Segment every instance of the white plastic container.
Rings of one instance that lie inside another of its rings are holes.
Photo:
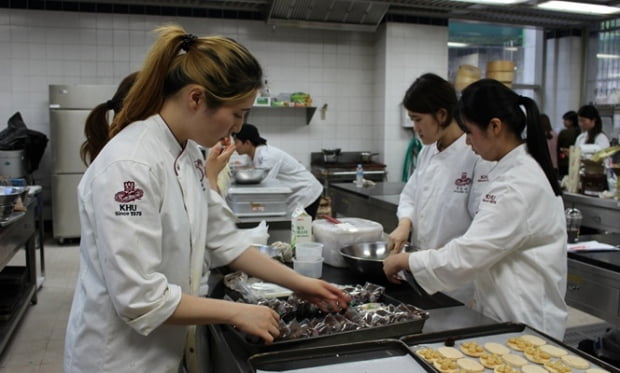
[[[303,259],[293,258],[293,267],[295,271],[305,276],[315,278],[320,278],[322,275],[322,267],[324,259],[323,258],[313,259]]]
[[[0,150],[0,176],[7,178],[18,178],[26,176],[26,163],[24,150]]]
[[[304,242],[302,243],[298,243],[295,247],[295,258],[302,260],[313,260],[324,257],[323,256],[322,252],[324,244],[317,242]]]
[[[383,226],[379,223],[370,220],[358,218],[337,218],[343,224],[335,224],[323,219],[317,219],[313,221],[312,226],[315,241],[319,242],[323,244],[323,255],[325,262],[331,266],[344,268],[348,265],[339,252],[340,249],[355,243],[378,241],[382,240],[383,230]]]

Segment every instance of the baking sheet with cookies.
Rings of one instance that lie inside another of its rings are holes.
[[[594,373],[615,372],[617,369],[593,357],[556,340],[549,336],[523,324],[503,323],[479,328],[470,328],[430,334],[406,336],[400,339],[414,352],[436,371],[443,373],[451,373],[455,371],[462,371],[474,373]]]

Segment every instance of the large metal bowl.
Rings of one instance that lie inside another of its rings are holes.
[[[267,171],[263,169],[249,168],[244,169],[238,169],[233,171],[233,176],[236,183],[241,184],[257,184],[261,182],[267,174]]]
[[[26,195],[28,191],[26,187],[4,186],[0,186],[0,220],[4,220],[8,218],[13,212],[13,210],[18,198]]]
[[[387,246],[387,242],[381,241],[374,242],[363,242],[344,247],[340,249],[340,253],[343,257],[352,271],[365,277],[369,277],[375,279],[385,279],[385,275],[383,271],[383,261],[389,254]]]

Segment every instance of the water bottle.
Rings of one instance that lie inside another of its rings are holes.
[[[567,208],[565,211],[566,222],[567,236],[567,242],[570,244],[578,242],[579,237],[580,227],[583,217],[581,211],[575,208]]]
[[[364,172],[363,168],[361,164],[358,164],[356,168],[356,174],[355,183],[356,187],[363,187]]]

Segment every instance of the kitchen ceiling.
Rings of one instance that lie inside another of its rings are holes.
[[[605,16],[587,15],[550,11],[537,8],[536,4],[544,2],[544,0],[531,0],[523,3],[510,5],[483,5],[457,1],[439,0],[127,0],[82,0],[70,2],[77,4],[83,3],[110,4],[131,8],[136,6],[186,8],[214,11],[219,11],[227,18],[263,19],[269,24],[311,28],[374,31],[383,20],[419,23],[435,19],[453,19],[525,26],[536,26],[548,29],[567,29],[582,28],[607,19],[616,19],[620,15]],[[587,0],[582,2],[600,5],[620,6],[620,0]]]

